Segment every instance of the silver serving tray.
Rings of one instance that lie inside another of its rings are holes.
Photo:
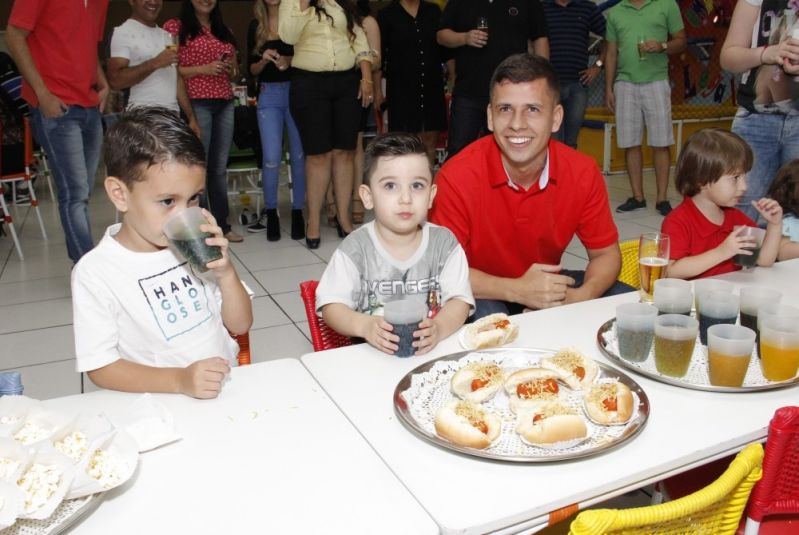
[[[597,343],[601,351],[612,363],[627,369],[635,373],[662,383],[684,388],[704,391],[734,393],[756,392],[786,388],[799,384],[799,376],[787,381],[777,382],[771,382],[764,379],[764,384],[745,384],[741,387],[731,387],[710,385],[709,380],[701,381],[690,377],[691,371],[683,378],[676,378],[663,375],[657,372],[646,369],[642,363],[631,362],[623,359],[617,354],[609,349],[605,337],[606,333],[612,331],[615,323],[615,316],[600,326],[597,333]],[[700,344],[697,338],[694,357],[699,350]],[[753,354],[752,359],[753,365],[757,365],[758,357]],[[651,354],[649,358],[654,358]]]
[[[105,492],[70,500],[64,500],[48,518],[41,520],[19,519],[12,525],[0,531],[0,535],[56,535],[67,532],[71,528],[81,519],[99,506],[103,499]]]
[[[587,417],[583,415],[589,427],[618,428],[622,431],[613,438],[594,445],[560,450],[524,446],[520,447],[529,453],[507,454],[494,452],[494,446],[482,450],[456,445],[438,436],[434,430],[425,429],[411,412],[411,407],[403,394],[412,387],[413,377],[430,371],[438,362],[457,361],[471,354],[478,354],[485,357],[477,360],[496,361],[507,355],[525,353],[529,358],[529,367],[542,357],[554,354],[556,350],[520,348],[502,348],[497,349],[470,351],[463,351],[438,358],[421,365],[406,374],[398,383],[393,394],[393,401],[396,414],[404,426],[415,435],[437,446],[466,455],[494,460],[521,463],[531,463],[554,462],[594,456],[618,447],[637,436],[643,429],[648,419],[650,408],[648,397],[641,387],[631,377],[611,366],[597,362],[600,369],[599,378],[615,378],[629,388],[638,399],[638,405],[630,421],[622,426],[599,426],[590,422]],[[446,389],[446,393],[451,400],[450,387],[451,374],[443,372],[435,383],[434,389]],[[511,434],[522,444],[521,439],[503,421],[503,429],[499,441],[512,440]]]

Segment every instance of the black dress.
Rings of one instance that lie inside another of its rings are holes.
[[[383,68],[387,86],[388,122],[389,130],[415,132],[445,130],[447,125],[444,95],[442,52],[435,39],[441,13],[439,6],[421,0],[415,19],[400,4],[398,0],[394,0],[391,4],[379,12],[378,17],[382,46]]]

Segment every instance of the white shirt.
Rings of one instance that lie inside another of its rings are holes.
[[[129,66],[134,67],[160,54],[171,41],[170,34],[158,26],[150,27],[132,19],[128,19],[114,30],[110,47],[110,57],[115,58],[124,58],[129,60]],[[173,64],[156,70],[143,80],[130,88],[129,108],[148,105],[158,105],[166,107],[175,111],[179,111],[177,99],[177,68]]]

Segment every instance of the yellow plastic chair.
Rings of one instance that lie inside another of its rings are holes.
[[[638,262],[638,257],[639,239],[632,239],[619,243],[622,260],[622,265],[618,280],[636,289],[640,289],[640,276]]]
[[[600,509],[584,511],[577,516],[570,526],[569,535],[662,534],[684,535],[688,534],[729,535],[735,534],[753,486],[762,476],[763,446],[757,442],[748,446],[738,454],[729,467],[718,479],[703,489],[677,500],[658,505],[627,509]]]

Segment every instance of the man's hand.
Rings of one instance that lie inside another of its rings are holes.
[[[68,108],[60,99],[48,91],[39,97],[39,108],[44,117],[49,118],[58,118],[65,114]],[[107,87],[106,89],[106,95],[107,93]]]
[[[372,346],[388,354],[394,354],[398,348],[399,336],[392,333],[393,327],[381,316],[364,316],[365,323],[362,329],[362,337]]]
[[[584,86],[589,86],[599,75],[601,71],[601,68],[595,65],[592,65],[579,73],[579,77],[580,83]]]
[[[574,278],[558,274],[561,269],[561,265],[533,264],[521,278],[517,279],[517,285],[518,302],[530,308],[539,309],[553,307],[563,304],[566,297],[567,289],[575,284]]]
[[[615,95],[612,89],[608,91],[606,88],[605,97],[605,104],[607,108],[611,113],[615,113]]]
[[[196,362],[181,370],[179,381],[179,388],[181,393],[199,399],[211,399],[217,397],[221,390],[221,386],[223,381],[230,371],[229,363],[224,359],[220,357],[211,357]]]
[[[466,40],[465,45],[477,48],[482,48],[487,44],[488,38],[488,33],[477,29],[466,32]]]
[[[156,56],[151,59],[153,67],[155,68],[155,70],[165,67],[175,65],[178,63],[178,53],[176,49],[166,48]]]

